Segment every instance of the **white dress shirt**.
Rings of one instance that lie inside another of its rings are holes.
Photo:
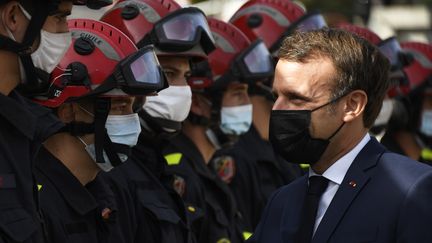
[[[336,193],[346,174],[349,168],[354,160],[365,145],[369,142],[370,138],[369,134],[366,134],[362,140],[350,151],[338,160],[321,175],[329,180],[328,187],[321,196],[317,212],[314,229],[314,234],[318,227],[327,209]],[[319,175],[314,172],[310,167],[309,170],[309,177]]]

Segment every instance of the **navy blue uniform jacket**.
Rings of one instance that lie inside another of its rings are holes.
[[[432,219],[432,167],[420,163],[394,153],[389,152],[374,139],[371,139],[354,160],[336,194],[328,208],[312,240],[313,243],[329,242],[334,243],[345,243],[368,242],[393,243],[397,242],[412,243],[432,242],[432,231],[430,223]],[[249,242],[288,243],[292,242],[299,226],[301,210],[307,186],[307,174],[292,183],[283,187],[274,193],[267,205],[257,229]]]
[[[9,96],[0,94],[0,242],[3,243],[37,243],[44,242],[41,220],[39,210],[37,185],[34,179],[34,158],[40,148],[42,143],[53,133],[59,130],[63,125],[52,113],[50,110],[34,103],[29,100],[24,98],[15,91],[12,91]]]

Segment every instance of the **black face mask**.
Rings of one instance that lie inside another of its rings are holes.
[[[276,153],[280,154],[284,159],[291,163],[300,164],[314,164],[319,160],[330,142],[329,140],[336,135],[345,123],[342,123],[338,129],[327,139],[312,138],[309,132],[309,128],[311,120],[311,113],[328,105],[340,99],[343,95],[327,103],[312,110],[273,110],[271,114],[269,136],[270,141]]]

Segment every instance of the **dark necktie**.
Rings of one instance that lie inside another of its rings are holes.
[[[297,239],[296,243],[307,243],[311,242],[312,237],[314,228],[319,201],[321,196],[326,189],[328,184],[328,180],[324,177],[320,176],[311,176],[309,179],[309,185],[308,189],[303,206],[301,218],[301,224],[297,235]]]

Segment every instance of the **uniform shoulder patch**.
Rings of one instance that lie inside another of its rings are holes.
[[[184,178],[180,176],[176,175],[174,175],[173,186],[174,190],[182,197],[183,197],[186,191],[186,182]]]
[[[233,157],[225,155],[214,158],[211,162],[211,165],[218,175],[222,180],[223,181],[228,184],[231,182],[235,175],[236,171],[235,161],[234,161]]]
[[[176,165],[180,164],[181,160],[183,155],[180,153],[171,153],[164,156],[164,157],[168,165],[173,166],[171,165]]]

